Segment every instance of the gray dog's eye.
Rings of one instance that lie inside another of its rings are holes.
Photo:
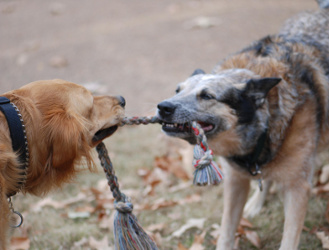
[[[204,100],[208,100],[215,99],[215,98],[216,97],[211,94],[204,92],[203,91],[200,95],[200,98]]]
[[[175,89],[176,94],[180,92],[180,87],[177,87],[176,91]]]

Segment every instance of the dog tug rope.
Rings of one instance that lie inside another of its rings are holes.
[[[129,197],[119,191],[119,185],[113,166],[104,143],[102,142],[96,146],[96,148],[100,161],[105,173],[115,201],[115,208],[117,211],[114,220],[114,239],[116,249],[143,250],[145,249],[150,250],[158,249],[153,240],[148,236],[139,223],[136,217],[132,214],[133,206]],[[197,139],[197,144],[194,149],[194,157],[193,164],[196,169],[194,175],[193,183],[196,185],[204,185],[217,184],[223,179],[223,175],[217,164],[213,161],[213,154],[207,143],[206,137],[202,128],[197,122],[192,122],[191,127]],[[142,124],[146,125],[152,123],[162,123],[155,115],[151,117],[138,117],[124,118],[120,125],[137,125]]]

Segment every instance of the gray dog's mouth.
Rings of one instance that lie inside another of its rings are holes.
[[[186,134],[190,135],[193,131],[192,132],[192,127],[190,122],[184,123],[174,123],[162,122],[162,127],[163,131],[169,134],[171,134],[175,136],[175,134]],[[209,133],[214,130],[215,127],[214,124],[209,123],[205,122],[198,121],[196,122],[200,124],[205,133]]]

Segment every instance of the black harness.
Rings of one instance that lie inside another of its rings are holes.
[[[12,142],[13,151],[17,153],[19,162],[20,163],[18,171],[22,177],[17,181],[17,191],[13,191],[7,194],[6,194],[8,198],[16,194],[22,187],[25,183],[26,177],[26,173],[28,165],[29,160],[28,145],[26,135],[25,126],[21,115],[18,109],[15,104],[11,103],[9,99],[5,97],[0,97],[0,108],[1,112],[5,115],[8,125]]]

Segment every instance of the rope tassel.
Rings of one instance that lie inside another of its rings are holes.
[[[115,247],[116,249],[133,250],[156,250],[158,249],[156,245],[152,239],[148,236],[139,223],[136,217],[132,212],[133,208],[133,204],[131,202],[129,197],[124,194],[120,192],[118,183],[115,174],[112,163],[108,155],[108,153],[104,143],[101,142],[96,148],[100,160],[108,181],[108,183],[115,199],[115,206],[116,212],[114,220],[114,235]]]
[[[197,139],[197,143],[194,148],[194,155],[193,164],[196,169],[194,175],[193,184],[201,186],[208,185],[215,185],[219,183],[223,178],[223,174],[219,167],[213,159],[213,152],[208,146],[207,142],[206,137],[202,128],[197,122],[193,121],[192,126],[193,131]]]
[[[146,233],[141,226],[133,213],[133,205],[128,197],[124,194],[120,192],[118,181],[106,148],[103,142],[100,142],[96,147],[100,161],[105,173],[115,201],[115,206],[116,212],[114,220],[114,233],[115,249],[124,250],[157,250],[158,248],[154,242]],[[197,144],[194,149],[194,157],[193,164],[196,169],[194,173],[194,178],[193,183],[196,185],[206,185],[217,184],[222,180],[223,175],[220,169],[213,160],[213,154],[208,146],[205,134],[201,126],[195,122],[191,123],[192,128],[197,140]],[[121,122],[120,126],[129,125],[137,125],[142,124],[146,125],[150,123],[158,123],[162,122],[155,116],[150,117],[138,117],[124,118]]]

